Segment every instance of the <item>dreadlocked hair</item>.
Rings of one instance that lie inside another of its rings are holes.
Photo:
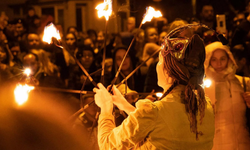
[[[205,96],[203,88],[198,84],[195,81],[197,77],[193,72],[191,76],[188,70],[182,63],[178,61],[168,53],[164,58],[164,68],[168,73],[170,77],[174,79],[174,84],[168,89],[172,90],[176,85],[181,84],[186,85],[185,90],[185,96],[183,101],[185,105],[185,109],[187,114],[188,114],[188,118],[190,122],[190,129],[192,133],[196,134],[196,140],[199,140],[199,135],[203,135],[202,131],[198,131],[197,124],[197,116],[199,111],[200,119],[200,125],[202,122],[202,120],[205,114],[205,110],[206,104]],[[162,96],[165,96],[172,91],[168,91]],[[197,90],[197,95],[195,94],[195,90]]]

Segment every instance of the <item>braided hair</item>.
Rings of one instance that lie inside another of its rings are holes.
[[[169,94],[175,87],[179,84],[185,85],[185,96],[183,102],[185,105],[185,109],[189,119],[190,123],[190,129],[192,133],[196,134],[196,140],[199,140],[198,136],[204,134],[200,131],[198,131],[197,124],[197,116],[199,112],[200,118],[200,125],[202,122],[202,120],[205,115],[206,100],[205,99],[204,89],[199,85],[203,83],[204,71],[205,49],[203,42],[198,35],[194,35],[191,39],[191,41],[185,51],[185,55],[184,59],[180,60],[177,59],[169,52],[163,56],[164,62],[164,68],[168,73],[169,75],[174,81],[170,88],[163,94],[162,98]],[[195,94],[195,90],[197,91],[197,95]]]

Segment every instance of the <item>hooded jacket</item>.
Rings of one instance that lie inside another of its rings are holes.
[[[212,80],[212,84],[209,88],[205,88],[205,92],[207,96],[211,99],[212,105],[214,106],[215,118],[215,128],[214,143],[213,150],[250,150],[250,139],[248,130],[246,124],[247,121],[246,116],[246,104],[242,96],[244,92],[243,87],[241,82],[243,78],[235,75],[237,65],[229,48],[220,42],[215,42],[206,46],[206,51],[205,70],[206,78]],[[210,64],[210,60],[212,56],[214,51],[220,49],[225,51],[229,57],[227,68],[220,73],[216,72]],[[245,78],[247,88],[250,86],[249,78]]]

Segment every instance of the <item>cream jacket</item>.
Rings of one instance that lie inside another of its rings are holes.
[[[244,92],[243,88],[242,83],[243,78],[235,75],[235,73],[237,66],[233,57],[228,47],[224,46],[220,42],[216,42],[206,46],[206,53],[207,57],[205,63],[206,78],[207,78],[213,81],[210,87],[205,89],[205,93],[211,100],[215,113],[215,133],[213,150],[250,150],[250,139],[246,124],[246,104],[242,96],[243,92]],[[210,59],[214,51],[218,48],[224,50],[228,55],[230,59],[227,68],[222,73],[218,73],[209,65]],[[249,78],[245,78],[246,83],[247,90],[250,86]]]
[[[214,130],[214,116],[212,107],[209,101],[207,105],[205,112],[205,116],[201,125],[198,122],[198,131],[202,131],[204,135],[200,136],[198,141],[197,141],[194,133],[190,133],[190,123],[187,115],[185,111],[185,107],[181,100],[183,99],[184,85],[179,85],[174,88],[172,92],[160,101],[152,102],[149,100],[139,100],[136,104],[136,110],[130,114],[123,122],[119,127],[115,127],[114,118],[112,115],[106,115],[100,114],[98,124],[98,143],[101,150],[117,149],[121,150],[126,149],[130,149],[134,146],[134,149],[151,150],[198,150],[210,150],[213,144]],[[198,118],[199,121],[199,115]]]

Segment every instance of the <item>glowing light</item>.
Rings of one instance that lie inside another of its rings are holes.
[[[30,68],[26,68],[23,73],[27,75],[27,78],[31,73],[31,69]]]
[[[28,100],[29,92],[34,89],[34,86],[30,86],[26,84],[24,85],[18,84],[15,89],[14,91],[15,99],[15,100],[18,105],[22,105],[23,104]]]
[[[147,7],[147,9],[143,19],[142,24],[144,24],[146,22],[150,22],[153,18],[157,18],[162,17],[162,13],[159,11],[154,11],[156,10],[152,7],[151,6]]]
[[[103,15],[107,21],[108,20],[112,13],[112,1],[110,0],[104,0],[104,3],[102,3],[95,7],[97,8],[94,8],[98,10],[97,14],[98,12],[98,16],[100,19]]]
[[[205,87],[209,88],[211,86],[212,82],[210,79],[204,79],[203,83]]]
[[[58,31],[53,23],[50,23],[49,25],[44,28],[44,33],[43,38],[42,40],[47,43],[50,44],[52,43],[52,37],[57,38],[55,39],[59,40],[61,39],[60,35],[59,30]]]
[[[162,97],[163,93],[159,92],[157,94],[156,92],[156,96],[159,98]]]

